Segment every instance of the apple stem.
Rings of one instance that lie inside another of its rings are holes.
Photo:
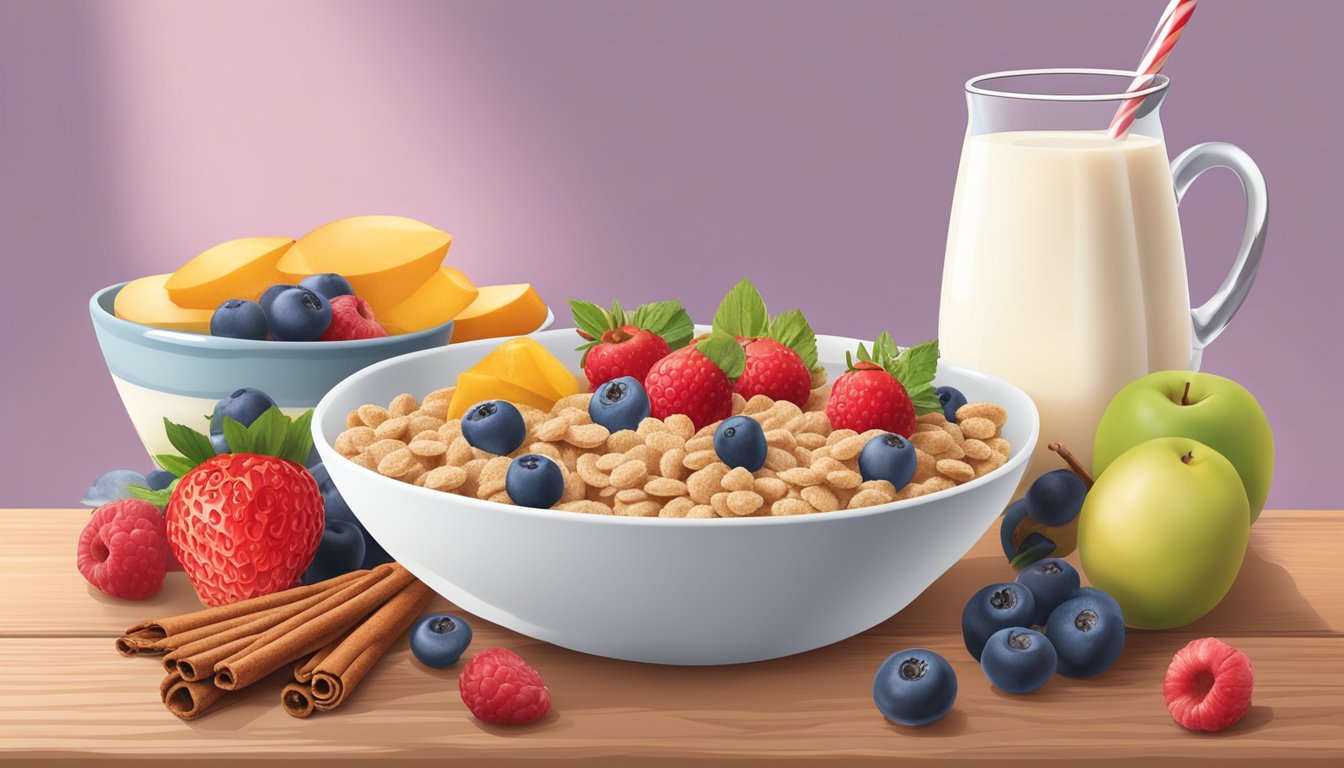
[[[1190,405],[1189,399],[1189,395],[1191,387],[1191,381],[1186,381],[1181,401],[1181,406],[1186,406]]]
[[[1048,449],[1057,453],[1065,462],[1073,472],[1081,478],[1089,490],[1093,487],[1095,480],[1091,474],[1068,448],[1062,444],[1057,442],[1048,444]]]
[[[1193,453],[1189,451],[1181,457],[1182,463],[1188,464],[1192,461],[1193,457]]]

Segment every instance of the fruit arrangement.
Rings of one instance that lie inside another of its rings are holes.
[[[870,349],[861,344],[847,372],[831,387],[816,362],[816,339],[800,312],[794,310],[772,317],[750,281],[742,281],[723,299],[712,332],[693,338],[689,317],[676,301],[649,303],[628,314],[615,302],[610,310],[574,300],[589,393],[558,359],[529,337],[508,340],[458,377],[456,385],[427,394],[422,401],[406,392],[384,406],[369,403],[351,412],[334,449],[361,466],[406,483],[502,503],[596,514],[705,518],[804,514],[870,506],[946,490],[1004,465],[1011,447],[998,433],[1008,414],[992,403],[968,403],[961,393],[944,389],[957,408],[951,410],[931,385],[937,365],[936,341],[900,351],[885,332]],[[838,413],[850,427],[833,429],[829,413]]]
[[[398,216],[357,216],[330,222],[296,240],[276,236],[235,239],[207,249],[174,272],[137,279],[124,286],[115,297],[114,312],[118,318],[161,328],[249,340],[306,341],[358,340],[422,331],[454,321],[453,342],[526,333],[537,329],[547,317],[547,308],[530,284],[475,286],[459,269],[442,263],[452,243],[451,235],[422,222]]]

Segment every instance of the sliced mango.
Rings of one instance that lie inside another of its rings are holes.
[[[475,373],[482,373],[515,383],[533,392],[547,397],[553,402],[563,397],[583,391],[577,379],[566,366],[540,344],[528,337],[519,337],[505,342],[469,370]]]
[[[375,314],[379,316],[409,298],[436,273],[451,244],[451,235],[420,221],[399,216],[373,215],[345,218],[321,226],[300,238],[279,260],[278,267],[291,283],[316,273],[337,273],[347,278],[358,295],[369,303]]]
[[[474,301],[478,294],[478,289],[459,269],[444,265],[437,271],[410,297],[385,312],[375,312],[376,318],[390,334],[410,333],[439,326],[451,320]]]
[[[117,293],[114,302],[114,315],[128,321],[170,330],[209,334],[213,309],[183,308],[172,302],[165,286],[171,275],[162,274],[140,278],[130,282]]]
[[[231,240],[212,247],[192,259],[171,275],[165,286],[170,299],[181,307],[213,310],[229,299],[256,299],[268,286],[287,281],[276,265],[280,258],[295,242],[292,238],[276,237],[252,237]]]
[[[470,305],[454,318],[453,342],[519,335],[533,332],[542,324],[547,315],[547,307],[530,284],[511,284],[507,285],[480,286],[478,296]]]
[[[488,374],[465,371],[458,376],[454,393],[449,405],[447,418],[461,418],[474,404],[488,400],[504,400],[518,405],[525,404],[548,412],[554,404],[555,400],[541,395],[512,382]]]

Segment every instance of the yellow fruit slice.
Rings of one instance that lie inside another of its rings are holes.
[[[474,373],[482,373],[512,382],[554,401],[581,391],[579,381],[564,365],[540,344],[528,337],[519,337],[505,342],[470,369]]]
[[[488,400],[505,400],[516,405],[524,404],[546,411],[550,410],[555,401],[509,381],[491,375],[467,371],[458,376],[454,393],[449,405],[447,418],[459,418],[476,403]]]
[[[162,274],[142,278],[129,282],[117,294],[114,301],[114,313],[117,317],[128,321],[166,329],[204,334],[210,334],[210,320],[214,309],[183,308],[172,302],[164,285],[172,275]]]
[[[510,284],[508,285],[480,286],[477,298],[455,318],[452,341],[457,342],[525,334],[536,330],[547,317],[546,305],[530,284]]]
[[[398,216],[373,215],[345,218],[323,225],[303,236],[279,260],[278,267],[292,283],[316,273],[336,273],[348,278],[356,294],[368,302],[376,315],[380,315],[410,297],[437,271],[451,244],[451,235],[420,221]]]
[[[385,312],[375,311],[376,320],[391,334],[410,333],[439,326],[451,320],[474,301],[478,294],[478,289],[461,271],[453,267],[443,266],[408,298]]]
[[[294,239],[281,237],[251,237],[227,241],[204,251],[173,273],[165,285],[168,295],[174,303],[182,307],[214,310],[225,301],[231,299],[245,299],[254,300],[270,285],[287,281],[276,265],[282,255],[295,243]]]

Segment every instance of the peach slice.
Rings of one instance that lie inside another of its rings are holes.
[[[466,371],[458,375],[454,393],[449,405],[447,419],[460,418],[474,405],[485,400],[504,400],[516,404],[525,404],[548,412],[554,405],[555,400],[514,383],[489,374]]]
[[[505,342],[469,370],[474,373],[482,373],[515,383],[533,392],[554,400],[583,391],[576,377],[553,355],[533,339],[526,337],[518,337]]]
[[[452,341],[457,342],[525,334],[535,331],[547,317],[547,307],[531,285],[523,284],[480,286],[477,298],[454,318]]]
[[[478,297],[478,289],[459,269],[444,265],[408,298],[385,312],[375,312],[377,321],[391,334],[410,333],[438,326],[451,320]]]
[[[171,275],[162,274],[140,278],[130,282],[117,293],[114,302],[114,315],[128,321],[170,330],[209,334],[213,309],[186,308],[176,305],[170,298],[165,286]]]
[[[229,299],[255,300],[269,285],[285,282],[286,278],[275,266],[281,257],[295,242],[291,237],[250,237],[227,241],[202,252],[173,273],[164,286],[171,301],[181,307],[213,310]]]
[[[278,268],[292,283],[317,273],[337,273],[348,279],[357,295],[367,301],[378,316],[409,298],[436,273],[451,244],[451,235],[420,221],[398,216],[372,215],[345,218],[323,225],[301,237],[279,260]]]

